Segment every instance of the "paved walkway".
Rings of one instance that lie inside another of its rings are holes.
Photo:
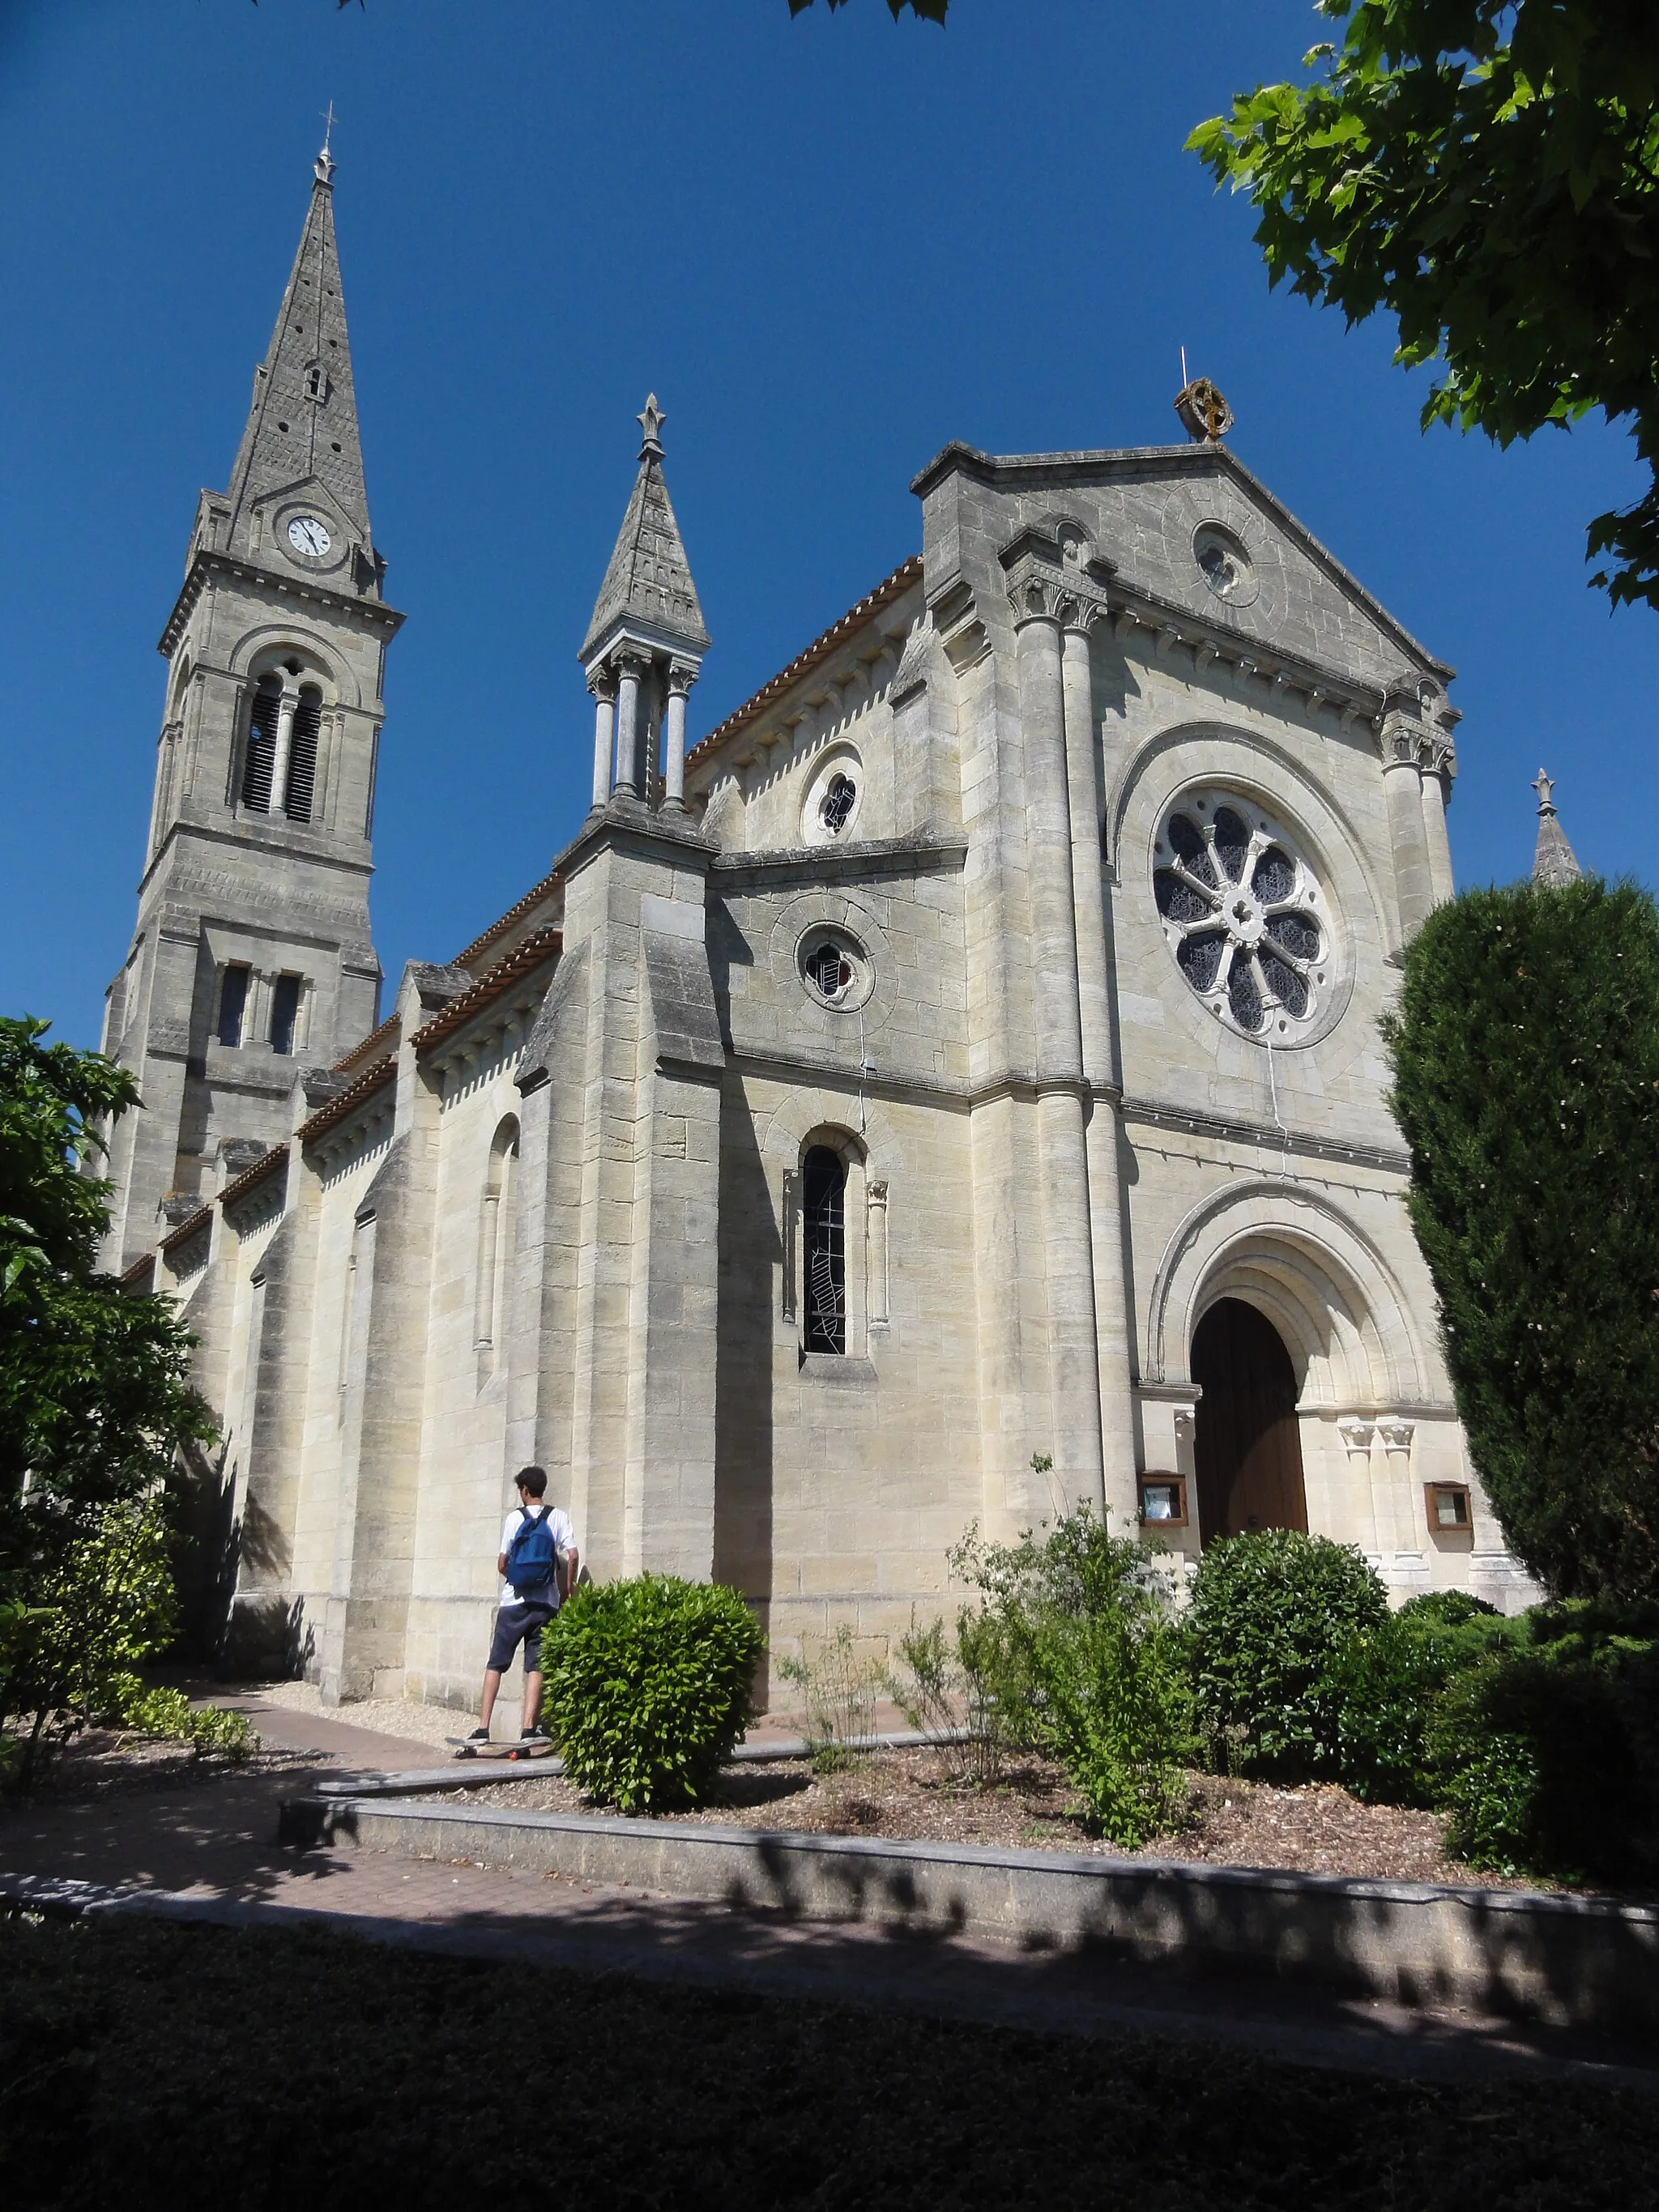
[[[1450,2010],[1428,2011],[1253,1983],[1203,1980],[1079,1954],[1031,1954],[984,1941],[917,1937],[860,1927],[784,1922],[704,1903],[478,1866],[401,1860],[342,1848],[297,1852],[275,1842],[280,1802],[349,1771],[393,1771],[434,1763],[423,1747],[319,1716],[260,1710],[257,1722],[280,1769],[184,1776],[151,1788],[120,1790],[96,1801],[49,1800],[0,1814],[0,1881],[69,1883],[131,1909],[240,1925],[328,1925],[401,1946],[572,1970],[746,1987],[794,2000],[870,2005],[1081,2036],[1148,2033],[1237,2042],[1302,2063],[1390,2075],[1452,2079],[1533,2073],[1628,2081],[1659,2091],[1659,2054]]]

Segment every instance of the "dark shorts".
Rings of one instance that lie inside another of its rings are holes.
[[[542,1633],[556,1608],[549,1603],[514,1603],[499,1607],[486,1668],[502,1674],[507,1671],[521,1641],[524,1647],[524,1667],[526,1673],[540,1670]]]

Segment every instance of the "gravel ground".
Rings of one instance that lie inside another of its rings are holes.
[[[1113,1856],[1134,1856],[1389,1879],[1537,1888],[1537,1882],[1504,1884],[1492,1875],[1474,1873],[1444,1853],[1442,1816],[1425,1811],[1364,1804],[1331,1784],[1286,1788],[1194,1774],[1186,1823],[1138,1853],[1127,1853],[1090,1833],[1074,1795],[1060,1770],[1034,1760],[1011,1770],[997,1787],[981,1791],[954,1783],[937,1753],[919,1750],[874,1753],[848,1770],[820,1778],[805,1760],[727,1769],[708,1806],[665,1819],[816,1832],[1047,1849]],[[470,1790],[466,1802],[493,1807],[592,1813],[603,1811],[561,1777],[539,1774]]]
[[[432,1747],[450,1747],[447,1740],[463,1736],[477,1725],[477,1713],[403,1699],[373,1699],[324,1708],[319,1686],[306,1681],[280,1681],[247,1685],[248,1690],[270,1708],[320,1716],[352,1727]],[[517,1697],[509,1701],[504,1698],[496,1713],[496,1733],[517,1735],[520,1719]],[[237,1694],[228,1689],[215,1693],[228,1696]],[[257,1728],[257,1713],[251,1716]]]

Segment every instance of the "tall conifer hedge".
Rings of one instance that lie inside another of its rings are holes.
[[[1590,879],[1559,890],[1522,885],[1467,892],[1429,918],[1409,950],[1399,1012],[1385,1028],[1395,1069],[1394,1107],[1413,1154],[1410,1213],[1440,1297],[1448,1364],[1474,1462],[1511,1548],[1556,1596],[1659,1596],[1659,911],[1640,889]]]

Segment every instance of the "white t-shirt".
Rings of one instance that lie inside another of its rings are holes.
[[[568,1517],[560,1508],[550,1507],[547,1510],[553,1542],[562,1556],[574,1546],[574,1530]],[[508,1554],[513,1540],[525,1522],[524,1512],[516,1505],[505,1518],[499,1551],[503,1555]],[[539,1587],[521,1595],[509,1583],[505,1583],[500,1601],[503,1604],[514,1604],[541,1596]]]

